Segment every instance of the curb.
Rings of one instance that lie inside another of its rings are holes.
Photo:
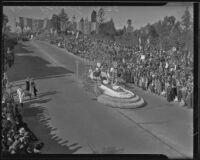
[[[34,80],[45,79],[50,78],[54,78],[56,76],[62,77],[65,76],[72,76],[73,74],[74,73],[70,73],[66,74],[54,75],[39,77],[33,78]],[[22,79],[24,80],[13,81],[9,82],[14,86],[24,84],[25,84],[25,80],[27,79]]]

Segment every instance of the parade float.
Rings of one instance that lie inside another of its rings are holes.
[[[116,69],[112,68],[109,70],[102,70],[101,65],[100,63],[97,63],[97,65],[96,69],[92,70],[90,67],[89,74],[89,79],[92,80],[95,85],[95,89],[97,92],[97,89],[101,91],[99,93],[98,91],[97,100],[98,102],[102,103],[107,106],[118,108],[134,108],[141,107],[145,105],[144,99],[140,97],[131,91],[120,85],[119,81],[116,75]]]

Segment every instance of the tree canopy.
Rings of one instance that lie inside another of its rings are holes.
[[[105,13],[103,9],[104,8],[100,8],[98,12],[98,21],[99,23],[103,23],[105,20]]]

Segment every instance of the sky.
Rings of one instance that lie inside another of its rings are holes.
[[[166,16],[173,16],[178,20],[180,20],[187,6],[189,6],[190,12],[193,17],[193,8],[191,3],[185,3],[181,2],[183,3],[172,3],[168,4],[165,6],[134,6],[103,6],[102,8],[104,9],[105,13],[105,19],[109,21],[112,17],[113,18],[115,25],[116,29],[124,28],[122,27],[127,24],[127,20],[130,19],[132,20],[132,25],[134,29],[138,29],[143,26],[144,26],[148,23],[150,23],[151,24],[163,19]],[[88,20],[91,20],[91,14],[93,10],[99,11],[98,10],[101,6],[66,6],[41,6],[43,7],[35,6],[4,6],[3,9],[3,13],[7,15],[9,19],[9,23],[7,24],[13,27],[14,25],[14,18],[15,16],[17,20],[19,16],[30,18],[36,18],[40,19],[47,18],[51,18],[53,14],[59,14],[62,8],[64,8],[66,13],[67,13],[69,18],[73,18],[72,17],[74,14],[78,22],[82,17],[84,18],[88,18]]]

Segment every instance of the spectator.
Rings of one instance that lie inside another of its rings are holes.
[[[30,82],[30,89],[31,95],[33,94],[36,98],[37,96],[38,89],[37,91],[35,83],[33,79],[33,77]]]
[[[28,91],[29,93],[30,89],[30,80],[27,76],[26,83],[26,91]]]
[[[17,89],[18,99],[19,97],[19,102],[22,108],[23,108],[23,102],[25,94],[22,88],[22,86],[18,86],[20,87]]]

